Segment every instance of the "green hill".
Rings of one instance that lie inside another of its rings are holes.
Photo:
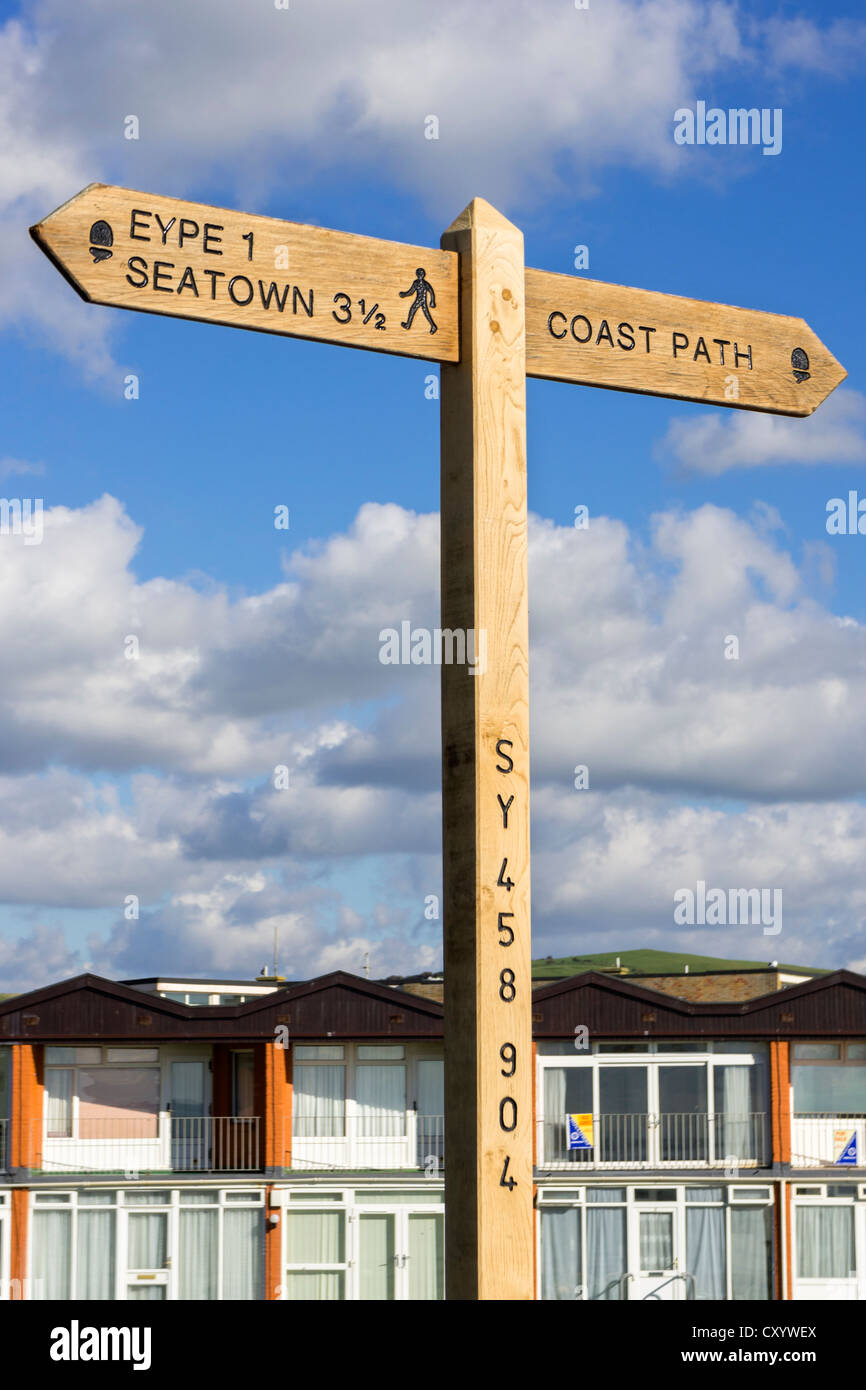
[[[683,973],[687,963],[690,973],[706,971],[769,968],[767,961],[755,961],[646,949],[608,952],[559,958],[543,958],[532,961],[532,977],[536,980],[547,980],[567,978],[590,970],[616,966],[617,957],[628,975]],[[779,963],[780,970],[811,975],[830,973],[825,970],[799,965],[787,965]]]

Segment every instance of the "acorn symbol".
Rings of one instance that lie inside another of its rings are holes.
[[[90,230],[90,252],[95,263],[109,258],[113,255],[110,249],[113,243],[113,233],[109,224],[103,220],[96,220]]]
[[[810,378],[809,363],[809,359],[807,354],[804,349],[798,347],[794,349],[791,355],[791,363],[794,377],[798,382],[802,382]]]

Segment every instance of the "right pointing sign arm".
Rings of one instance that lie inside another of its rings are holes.
[[[846,372],[803,320],[552,273],[529,269],[525,270],[527,375],[706,403],[807,417],[846,376]]]

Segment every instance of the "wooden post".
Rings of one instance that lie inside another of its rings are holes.
[[[485,202],[476,198],[442,237],[442,248],[460,253],[461,361],[442,366],[441,593],[444,652],[442,669],[445,1042],[446,1298],[469,1300],[528,1300],[533,1298],[528,663],[524,261],[522,233]],[[468,664],[448,664],[448,632],[465,633]]]

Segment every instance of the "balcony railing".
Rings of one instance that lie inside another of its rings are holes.
[[[316,1171],[368,1169],[383,1170],[421,1170],[431,1175],[441,1172],[444,1166],[444,1118],[409,1111],[349,1116],[295,1116],[292,1123],[287,1122],[285,1140],[286,1152],[291,1145],[291,1169]]]
[[[866,1115],[861,1113],[801,1112],[792,1115],[791,1152],[791,1164],[795,1167],[866,1167]]]
[[[607,1168],[616,1169],[695,1166],[717,1168],[764,1165],[767,1161],[766,1118],[763,1113],[735,1114],[712,1114],[688,1112],[651,1114],[609,1113],[594,1116],[590,1134],[588,1125],[584,1129],[584,1137],[590,1146],[569,1149],[569,1118],[562,1114],[538,1120],[537,1165],[547,1168],[582,1167],[586,1169]]]
[[[22,1164],[33,1172],[72,1175],[83,1173],[108,1173],[134,1177],[141,1174],[176,1173],[257,1172],[264,1166],[259,1117],[183,1117],[161,1113],[132,1119],[80,1118],[75,1126],[51,1120],[32,1123],[29,1151]]]
[[[7,1146],[9,1121],[6,1119],[0,1119],[0,1172],[7,1172],[8,1154]]]

